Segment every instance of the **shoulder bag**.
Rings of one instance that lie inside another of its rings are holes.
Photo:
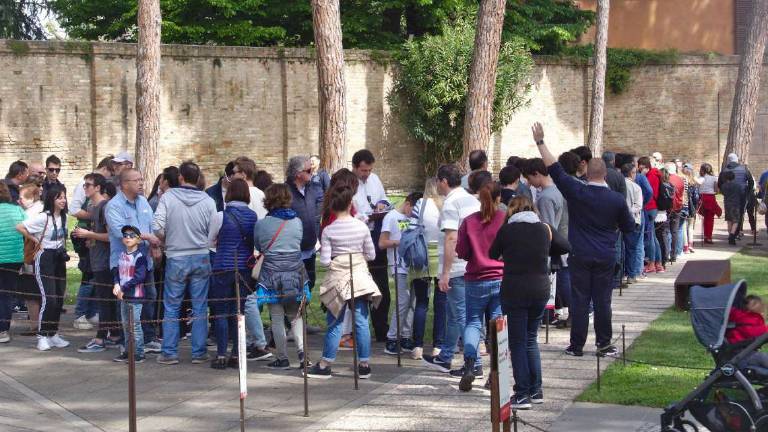
[[[264,251],[261,251],[256,258],[253,269],[252,270],[251,275],[254,280],[258,281],[265,254],[271,247],[278,237],[288,220],[284,220],[275,233],[268,244]]]
[[[48,216],[46,212],[47,216],[43,231],[41,232],[39,241],[36,242],[26,237],[24,239],[24,248],[23,252],[24,256],[24,264],[30,265],[34,264],[35,257],[42,247],[42,241],[48,226]]]

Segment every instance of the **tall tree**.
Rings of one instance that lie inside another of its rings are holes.
[[[469,153],[474,150],[485,150],[490,140],[497,70],[505,10],[505,0],[482,0],[478,13],[473,56],[468,86],[468,91],[463,139],[463,152],[462,163],[466,163]]]
[[[138,38],[136,64],[137,71],[136,88],[136,159],[138,167],[147,182],[154,181],[159,169],[159,156],[158,149],[160,126],[160,87],[161,39],[161,13],[159,0],[139,0],[138,7]]]
[[[338,170],[346,165],[346,116],[345,93],[344,58],[341,27],[339,0],[312,0],[314,34],[317,51],[318,85],[320,128],[320,135],[319,139],[321,160],[324,168],[331,172]]]
[[[723,164],[727,162],[726,154],[735,153],[741,157],[743,163],[747,163],[753,134],[759,94],[761,69],[768,36],[768,0],[754,0],[751,20],[745,46],[745,50],[742,54],[733,102],[728,136],[723,159]]]
[[[45,39],[45,31],[39,17],[47,15],[47,0],[0,0],[0,39],[19,39],[23,40],[34,39]]]
[[[597,7],[597,28],[594,52],[594,69],[591,110],[588,146],[595,155],[599,156],[602,152],[604,104],[605,98],[605,79],[607,64],[607,48],[610,0],[598,0]]]

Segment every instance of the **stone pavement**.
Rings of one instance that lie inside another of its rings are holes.
[[[489,393],[479,388],[467,394],[458,391],[456,379],[425,369],[418,361],[404,358],[403,368],[397,368],[394,358],[383,355],[383,344],[374,344],[373,379],[361,381],[360,390],[353,390],[350,352],[341,352],[334,379],[310,381],[310,417],[303,417],[303,380],[297,370],[276,372],[263,368],[264,363],[249,363],[249,396],[246,402],[246,426],[249,431],[297,430],[308,431],[378,430],[383,431],[489,431]],[[42,353],[33,348],[34,338],[17,336],[11,343],[0,347],[0,431],[127,431],[127,370],[125,365],[110,362],[116,351],[88,355],[76,353],[76,347],[85,343],[93,332],[72,331],[70,315],[61,332],[73,342],[70,348]],[[190,365],[188,344],[184,342],[181,349],[182,365],[162,367],[150,359],[137,367],[139,431],[238,431],[238,387],[236,370],[216,371],[206,365]],[[595,359],[589,349],[582,358],[567,357],[562,352],[568,342],[568,332],[551,329],[549,343],[544,344],[545,334],[540,334],[546,403],[531,411],[520,413],[521,418],[545,430],[571,430],[569,416],[558,419],[563,412],[571,413],[572,401],[596,378]],[[667,273],[651,276],[614,297],[614,336],[618,337],[622,325],[626,325],[628,345],[673,301],[672,281],[683,265],[681,261]],[[686,259],[727,259],[735,250],[720,247],[701,249]],[[631,429],[614,429],[599,416],[593,416],[590,431]],[[318,358],[322,342],[318,336],[310,338],[310,348],[313,358]],[[648,413],[648,424],[659,421]],[[590,338],[587,349],[595,342]]]

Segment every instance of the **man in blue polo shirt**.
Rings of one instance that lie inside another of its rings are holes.
[[[587,165],[587,184],[580,182],[566,173],[544,143],[544,132],[541,123],[535,123],[532,129],[534,139],[552,179],[567,201],[569,212],[569,239],[572,248],[569,258],[569,266],[571,270],[572,298],[570,311],[572,322],[569,347],[565,351],[567,355],[582,356],[588,332],[589,314],[588,309],[591,301],[594,306],[594,324],[598,356],[616,355],[618,351],[612,344],[611,301],[614,285],[613,274],[616,263],[616,245],[619,231],[629,234],[634,230],[634,221],[622,195],[610,190],[606,182],[607,169],[603,159],[591,159]]]

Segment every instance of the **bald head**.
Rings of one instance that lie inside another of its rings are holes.
[[[607,174],[606,163],[601,159],[594,158],[589,161],[587,167],[587,177],[588,181],[593,182],[604,182]]]

